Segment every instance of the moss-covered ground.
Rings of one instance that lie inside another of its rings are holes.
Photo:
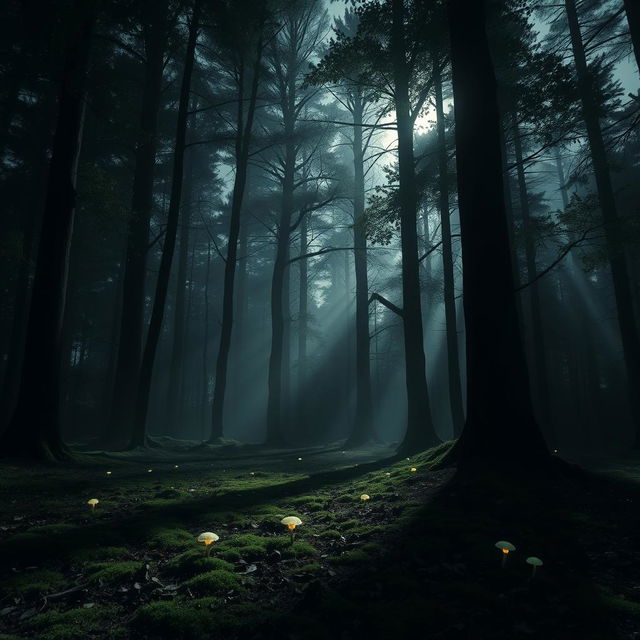
[[[640,461],[604,461],[601,471],[582,472],[549,482],[504,483],[487,472],[480,483],[456,478],[451,470],[431,469],[442,449],[399,460],[383,449],[354,452],[309,450],[292,452],[228,447],[191,453],[166,448],[124,455],[84,454],[74,466],[37,468],[5,465],[0,469],[0,640],[84,640],[315,639],[405,638],[485,640],[547,639],[632,640],[640,638]],[[280,519],[291,514],[303,520],[292,543]],[[205,530],[220,535],[208,556],[196,537]],[[509,539],[516,547],[503,565],[495,541]],[[544,563],[533,579],[527,556],[539,556]],[[93,510],[86,502],[92,497],[100,501]]]

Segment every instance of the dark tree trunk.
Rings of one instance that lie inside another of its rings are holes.
[[[409,91],[409,76],[406,59],[403,6],[403,0],[392,0],[393,14],[392,37],[395,102],[398,136],[399,191],[402,261],[403,319],[406,382],[408,411],[406,432],[401,448],[403,452],[410,453],[429,447],[438,442],[433,425],[427,385],[421,308],[417,232],[417,195],[413,149],[413,128],[410,116]]]
[[[539,283],[536,279],[537,274],[536,255],[529,202],[529,198],[523,161],[522,145],[516,111],[512,111],[511,118],[519,192],[520,208],[523,225],[527,281],[532,283],[527,288],[530,306],[532,334],[531,339],[536,393],[539,404],[539,416],[542,421],[542,427],[547,436],[547,440],[553,441],[549,399],[549,388],[541,305],[540,298]]]
[[[449,397],[454,437],[459,437],[464,423],[464,417],[458,343],[457,322],[455,300],[455,286],[454,265],[452,248],[449,200],[448,173],[448,155],[446,145],[445,125],[442,90],[441,61],[434,54],[433,67],[433,76],[437,122],[438,149],[439,195],[439,205],[441,221],[442,252],[443,260],[443,280],[446,332]]]
[[[569,200],[567,191],[566,182],[562,160],[559,150],[556,148],[554,152],[558,181],[564,210],[568,206]]]
[[[356,409],[353,430],[346,443],[346,447],[355,447],[363,444],[373,438],[371,376],[370,361],[369,308],[367,244],[365,221],[365,196],[363,126],[354,124],[352,145],[354,161],[353,229],[355,282],[356,288],[356,324],[355,328],[356,352]],[[364,100],[358,92],[354,94],[353,123],[362,123]]]
[[[207,248],[207,257],[204,288],[204,328],[202,358],[202,366],[201,421],[201,426],[203,430],[203,435],[202,439],[204,440],[205,427],[208,423],[206,417],[209,405],[208,402],[209,380],[208,366],[209,344],[209,287],[210,275],[211,253],[211,242],[209,241]]]
[[[247,178],[248,162],[259,80],[262,51],[262,37],[260,36],[256,48],[251,77],[250,92],[245,121],[244,116],[244,60],[242,60],[239,77],[238,128],[235,151],[236,171],[232,199],[228,246],[225,266],[221,332],[217,359],[213,398],[211,431],[209,441],[214,443],[224,436],[224,408],[228,371],[228,360],[231,343],[234,314],[234,287],[238,256],[237,254],[242,204]]]
[[[285,324],[289,314],[289,291],[285,280],[288,276],[290,230],[293,211],[294,175],[296,160],[296,148],[293,140],[294,130],[294,121],[290,118],[285,121],[285,136],[287,140],[285,152],[285,163],[282,187],[282,200],[275,260],[273,269],[271,293],[271,309],[272,337],[268,376],[267,434],[266,443],[270,445],[281,445],[284,441],[282,427],[284,390],[286,386],[283,382],[283,365],[285,350],[286,329]]]
[[[528,463],[537,464],[549,459],[547,449],[535,419],[530,398],[526,362],[519,329],[505,206],[496,83],[485,30],[484,3],[465,0],[448,0],[455,108],[458,188],[463,260],[464,305],[467,352],[467,415],[463,432],[450,454],[458,460],[460,469],[486,465],[488,461],[496,465],[524,466]]]
[[[578,86],[591,154],[592,162],[602,214],[616,302],[619,326],[627,375],[628,395],[635,432],[634,448],[640,448],[640,358],[640,339],[635,318],[629,275],[623,248],[623,238],[621,232],[605,146],[598,116],[598,107],[594,96],[593,79],[588,69],[578,18],[575,0],[565,0],[565,4],[578,80]]]
[[[307,377],[308,308],[308,262],[305,258],[299,261],[299,291],[298,324],[298,366],[297,387],[298,417],[299,423],[302,428],[307,424],[306,417],[306,399],[305,388]],[[308,251],[308,217],[304,216],[300,225],[300,255],[305,255]],[[302,435],[307,436],[309,431],[305,431]]]
[[[67,450],[62,440],[60,426],[60,389],[62,325],[65,305],[69,255],[76,199],[75,183],[83,120],[86,76],[93,29],[97,13],[98,1],[76,0],[69,15],[70,21],[61,74],[58,113],[42,222],[42,236],[39,246],[25,341],[25,349],[18,402],[12,419],[0,441],[2,455],[44,460],[59,460],[67,456]]]
[[[180,229],[180,240],[176,280],[176,291],[174,307],[174,316],[169,379],[167,394],[167,427],[173,430],[178,423],[180,414],[184,408],[182,402],[183,356],[185,347],[186,327],[185,303],[186,295],[188,261],[190,245],[190,233],[192,206],[193,174],[193,151],[185,154],[186,173],[184,190],[187,197],[182,207],[182,221]]]
[[[640,70],[640,5],[637,0],[623,0],[632,42],[632,43],[639,72]]]
[[[146,61],[140,120],[136,150],[131,211],[128,230],[122,298],[122,312],[119,335],[118,352],[110,424],[110,440],[113,445],[122,445],[131,437],[142,352],[145,303],[145,285],[150,221],[153,204],[153,193],[158,124],[158,114],[161,102],[164,57],[167,41],[167,0],[145,3],[142,19],[144,30]]]
[[[199,26],[200,0],[196,0],[190,25],[181,86],[173,161],[173,174],[167,224],[148,334],[143,354],[137,391],[135,422],[129,448],[144,446],[146,442],[146,425],[154,362],[162,326],[178,227],[183,184],[184,162],[191,81],[193,71]]]
[[[17,278],[8,356],[4,374],[0,415],[0,430],[7,425],[15,408],[20,386],[22,362],[30,304],[34,257],[37,252],[37,245],[42,223],[42,213],[44,208],[49,170],[49,154],[56,116],[56,97],[54,87],[46,91],[42,107],[43,111],[42,119],[37,134],[42,143],[34,162],[33,174],[34,183],[39,187],[33,190],[33,197],[28,199],[28,208],[23,215],[22,253]]]

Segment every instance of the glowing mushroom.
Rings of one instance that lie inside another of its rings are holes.
[[[367,494],[363,494],[360,496],[360,500],[364,502],[370,500],[370,496]]]
[[[293,516],[284,517],[281,521],[281,524],[286,525],[290,532],[291,540],[291,544],[293,544],[294,537],[295,533],[295,528],[303,524],[301,520],[297,517]]]
[[[148,469],[147,472],[150,473],[154,470],[151,469]]]
[[[417,468],[415,467],[411,467],[410,472],[414,473],[417,472]]]
[[[112,475],[112,472],[110,471],[106,471],[106,475],[108,476]]]
[[[532,566],[532,570],[531,579],[535,578],[537,568],[543,565],[543,561],[540,558],[536,557],[530,557],[526,558],[526,563]]]
[[[501,550],[503,555],[502,556],[502,566],[504,567],[506,563],[507,557],[509,553],[516,550],[516,547],[511,543],[507,541],[499,541],[495,543],[495,547]]]
[[[211,545],[215,542],[219,540],[219,536],[212,532],[203,532],[197,537],[197,541],[204,543],[206,551],[206,555],[209,556],[211,548]]]
[[[99,500],[95,498],[94,498],[87,500],[87,504],[91,506],[92,513],[94,511],[95,507],[99,502]]]

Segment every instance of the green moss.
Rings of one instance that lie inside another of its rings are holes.
[[[221,570],[233,572],[234,566],[223,559],[217,557],[205,556],[203,551],[194,549],[183,553],[175,557],[167,563],[166,567],[168,574],[184,577],[190,577],[194,575],[214,570]]]
[[[320,538],[330,539],[337,540],[341,538],[342,536],[339,531],[333,530],[327,530],[323,531],[319,534]]]
[[[261,545],[248,545],[239,548],[239,553],[242,559],[250,561],[263,559],[268,553],[266,547]]]
[[[20,596],[29,599],[59,590],[65,583],[65,579],[63,575],[57,572],[49,570],[37,570],[35,571],[27,571],[14,576],[0,584],[0,596]]]
[[[238,576],[230,572],[222,570],[213,570],[196,576],[185,582],[184,586],[190,589],[197,595],[223,595],[228,592],[233,590],[237,591],[242,589],[242,582]]]
[[[352,529],[356,527],[360,524],[360,521],[359,521],[355,519],[350,519],[345,521],[340,524],[341,529],[348,530]]]
[[[125,547],[108,546],[100,547],[81,549],[72,554],[70,559],[72,563],[83,564],[87,562],[97,562],[109,560],[117,560],[125,558],[129,555],[129,550]]]
[[[209,607],[185,606],[181,602],[172,601],[164,602],[160,601],[145,605],[138,609],[132,621],[131,626],[137,637],[147,637],[151,639],[198,640],[210,636],[215,617],[213,612]]]
[[[116,606],[102,607],[97,606],[90,608],[80,607],[63,612],[52,611],[32,617],[24,624],[27,628],[37,631],[37,640],[85,640],[94,635],[102,639],[121,637],[121,629],[111,626],[114,619],[118,619],[121,615],[121,608]]]
[[[165,528],[153,531],[148,541],[148,546],[153,549],[168,550],[184,549],[195,544],[196,540],[196,536],[183,529],[177,528]]]
[[[230,563],[234,563],[239,562],[242,558],[241,554],[237,551],[233,549],[222,550],[218,551],[216,555],[226,561]]]
[[[626,599],[623,595],[618,595],[614,593],[609,589],[605,587],[599,587],[598,590],[600,593],[604,605],[610,610],[622,613],[636,617],[640,617],[640,603],[635,601]]]
[[[289,544],[281,549],[282,556],[285,558],[297,558],[313,556],[317,554],[317,550],[310,544],[304,541],[295,541],[293,545]]]
[[[86,566],[90,574],[88,579],[93,582],[101,582],[107,584],[112,584],[120,582],[131,581],[139,577],[144,570],[144,566],[139,562],[133,561],[126,561],[122,562],[110,562],[92,563]]]
[[[323,569],[320,565],[316,563],[310,563],[296,569],[296,572],[301,573],[313,575],[317,574]]]

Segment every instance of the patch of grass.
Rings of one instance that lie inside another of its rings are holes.
[[[326,539],[337,540],[341,538],[342,536],[339,531],[329,529],[324,531],[320,532],[319,537],[322,538]]]
[[[317,554],[317,550],[310,544],[304,541],[294,541],[293,545],[289,544],[285,547],[280,548],[283,558],[299,558],[313,556]]]
[[[212,609],[208,606],[201,607],[195,606],[186,606],[178,601],[161,601],[151,603],[143,606],[138,609],[131,623],[132,628],[137,637],[146,637],[154,639],[197,640],[210,636],[215,617]]]
[[[230,572],[222,570],[213,570],[196,576],[185,582],[184,586],[190,589],[197,595],[222,595],[232,590],[237,591],[242,589],[242,582],[238,576]]]
[[[121,582],[134,580],[141,575],[144,570],[144,566],[140,562],[132,561],[125,561],[121,562],[108,562],[92,563],[86,566],[90,574],[88,579],[93,582],[101,582],[105,584],[112,584]]]
[[[163,528],[153,532],[148,541],[149,548],[164,550],[176,550],[188,548],[194,544],[196,537],[186,530],[178,528]]]
[[[605,587],[599,587],[598,590],[600,593],[603,603],[608,609],[637,617],[640,617],[640,603],[630,600],[621,595],[617,595],[609,589]]]
[[[37,635],[29,636],[43,640],[84,640],[93,636],[103,639],[108,639],[122,637],[122,629],[112,626],[112,621],[119,619],[122,609],[116,606],[102,607],[97,606],[90,608],[79,607],[64,612],[52,611],[37,615],[29,619],[25,624],[27,629],[37,631]]]
[[[193,549],[185,552],[175,557],[167,563],[166,567],[168,574],[184,577],[190,577],[202,573],[215,570],[221,570],[233,572],[235,566],[223,559],[216,557],[206,557],[202,550]]]
[[[70,558],[72,563],[81,564],[88,562],[99,562],[109,560],[117,560],[128,557],[129,551],[126,547],[106,546],[104,547],[100,546],[98,547],[81,549],[73,553]]]
[[[64,576],[59,572],[44,569],[44,570],[27,571],[11,577],[0,584],[0,596],[20,596],[29,599],[59,590],[66,582]]]

